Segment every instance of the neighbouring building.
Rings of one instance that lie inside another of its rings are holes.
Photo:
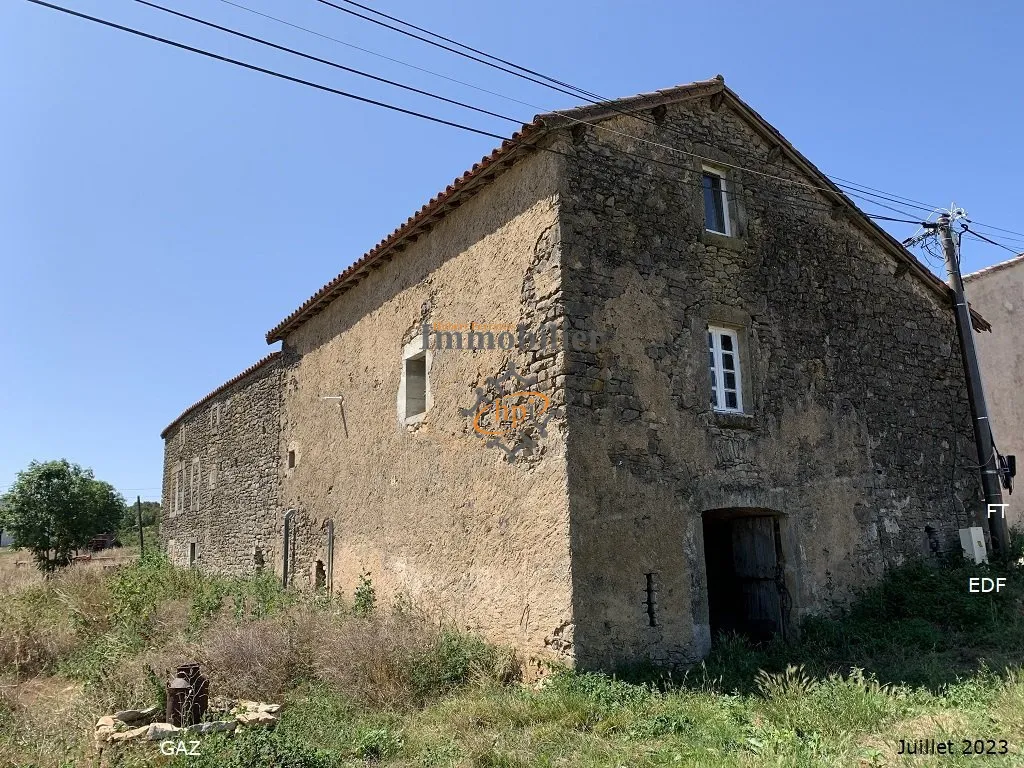
[[[270,568],[287,584],[349,594],[367,573],[384,603],[400,595],[521,652],[524,659],[604,668],[635,661],[682,665],[705,656],[719,630],[739,630],[756,638],[793,633],[801,616],[823,610],[904,560],[959,550],[958,529],[978,522],[980,498],[968,403],[948,287],[868,217],[719,78],[538,118],[467,172],[266,334],[281,351],[193,406],[166,430],[164,508],[174,509],[161,534],[176,562],[234,571]]]
[[[1024,463],[1024,252],[1009,260],[980,270],[964,277],[965,291],[969,302],[991,325],[992,333],[977,337],[977,348],[994,439],[1001,454],[1015,456]],[[1018,502],[1016,497],[1004,494],[1004,502],[1008,503],[1007,518],[1011,526],[1024,523],[1024,502]]]

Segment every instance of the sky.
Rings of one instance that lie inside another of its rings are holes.
[[[0,493],[30,461],[64,458],[90,468],[129,498],[160,499],[163,443],[158,434],[185,408],[271,351],[264,334],[491,149],[497,140],[437,125],[136,37],[20,0],[2,0],[0,15]],[[1024,6],[1014,3],[754,3],[622,2],[525,0],[515,2],[363,0],[374,8],[610,99],[723,74],[728,84],[824,172],[934,206],[962,205],[976,222],[1024,233],[1018,181],[1024,174],[1020,137],[1023,116],[1019,38]],[[163,5],[328,59],[527,121],[537,113],[586,103],[386,30],[311,0],[153,0]],[[57,4],[298,77],[506,135],[516,126],[225,35],[130,0],[56,0]],[[962,261],[966,272],[1007,259],[1012,253],[965,237]],[[490,94],[351,48],[357,46],[483,88]],[[238,4],[314,30],[332,41],[252,14]],[[1016,250],[1024,249],[1022,236],[988,230]],[[912,224],[889,224],[898,240],[915,232]]]

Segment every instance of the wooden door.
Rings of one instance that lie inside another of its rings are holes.
[[[773,518],[767,516],[735,518],[732,522],[732,544],[733,564],[739,588],[741,630],[755,641],[766,641],[781,631],[781,605],[776,580],[777,559],[776,554],[775,529]]]

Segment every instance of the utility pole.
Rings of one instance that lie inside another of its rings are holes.
[[[138,529],[140,552],[140,559],[144,552],[144,546],[143,525],[141,503],[141,496],[137,496],[137,502],[136,507],[137,511]]]
[[[939,218],[935,227],[942,243],[948,282],[954,293],[956,321],[966,380],[981,474],[982,487],[993,541],[997,557],[1006,558],[1009,552],[1009,536],[1004,512],[997,461],[973,335],[973,328],[969,308],[965,296],[959,264],[959,257],[951,235],[949,215],[943,214]]]

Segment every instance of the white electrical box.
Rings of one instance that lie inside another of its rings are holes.
[[[975,564],[988,563],[987,553],[983,529],[979,527],[960,528],[959,534],[964,556]]]

